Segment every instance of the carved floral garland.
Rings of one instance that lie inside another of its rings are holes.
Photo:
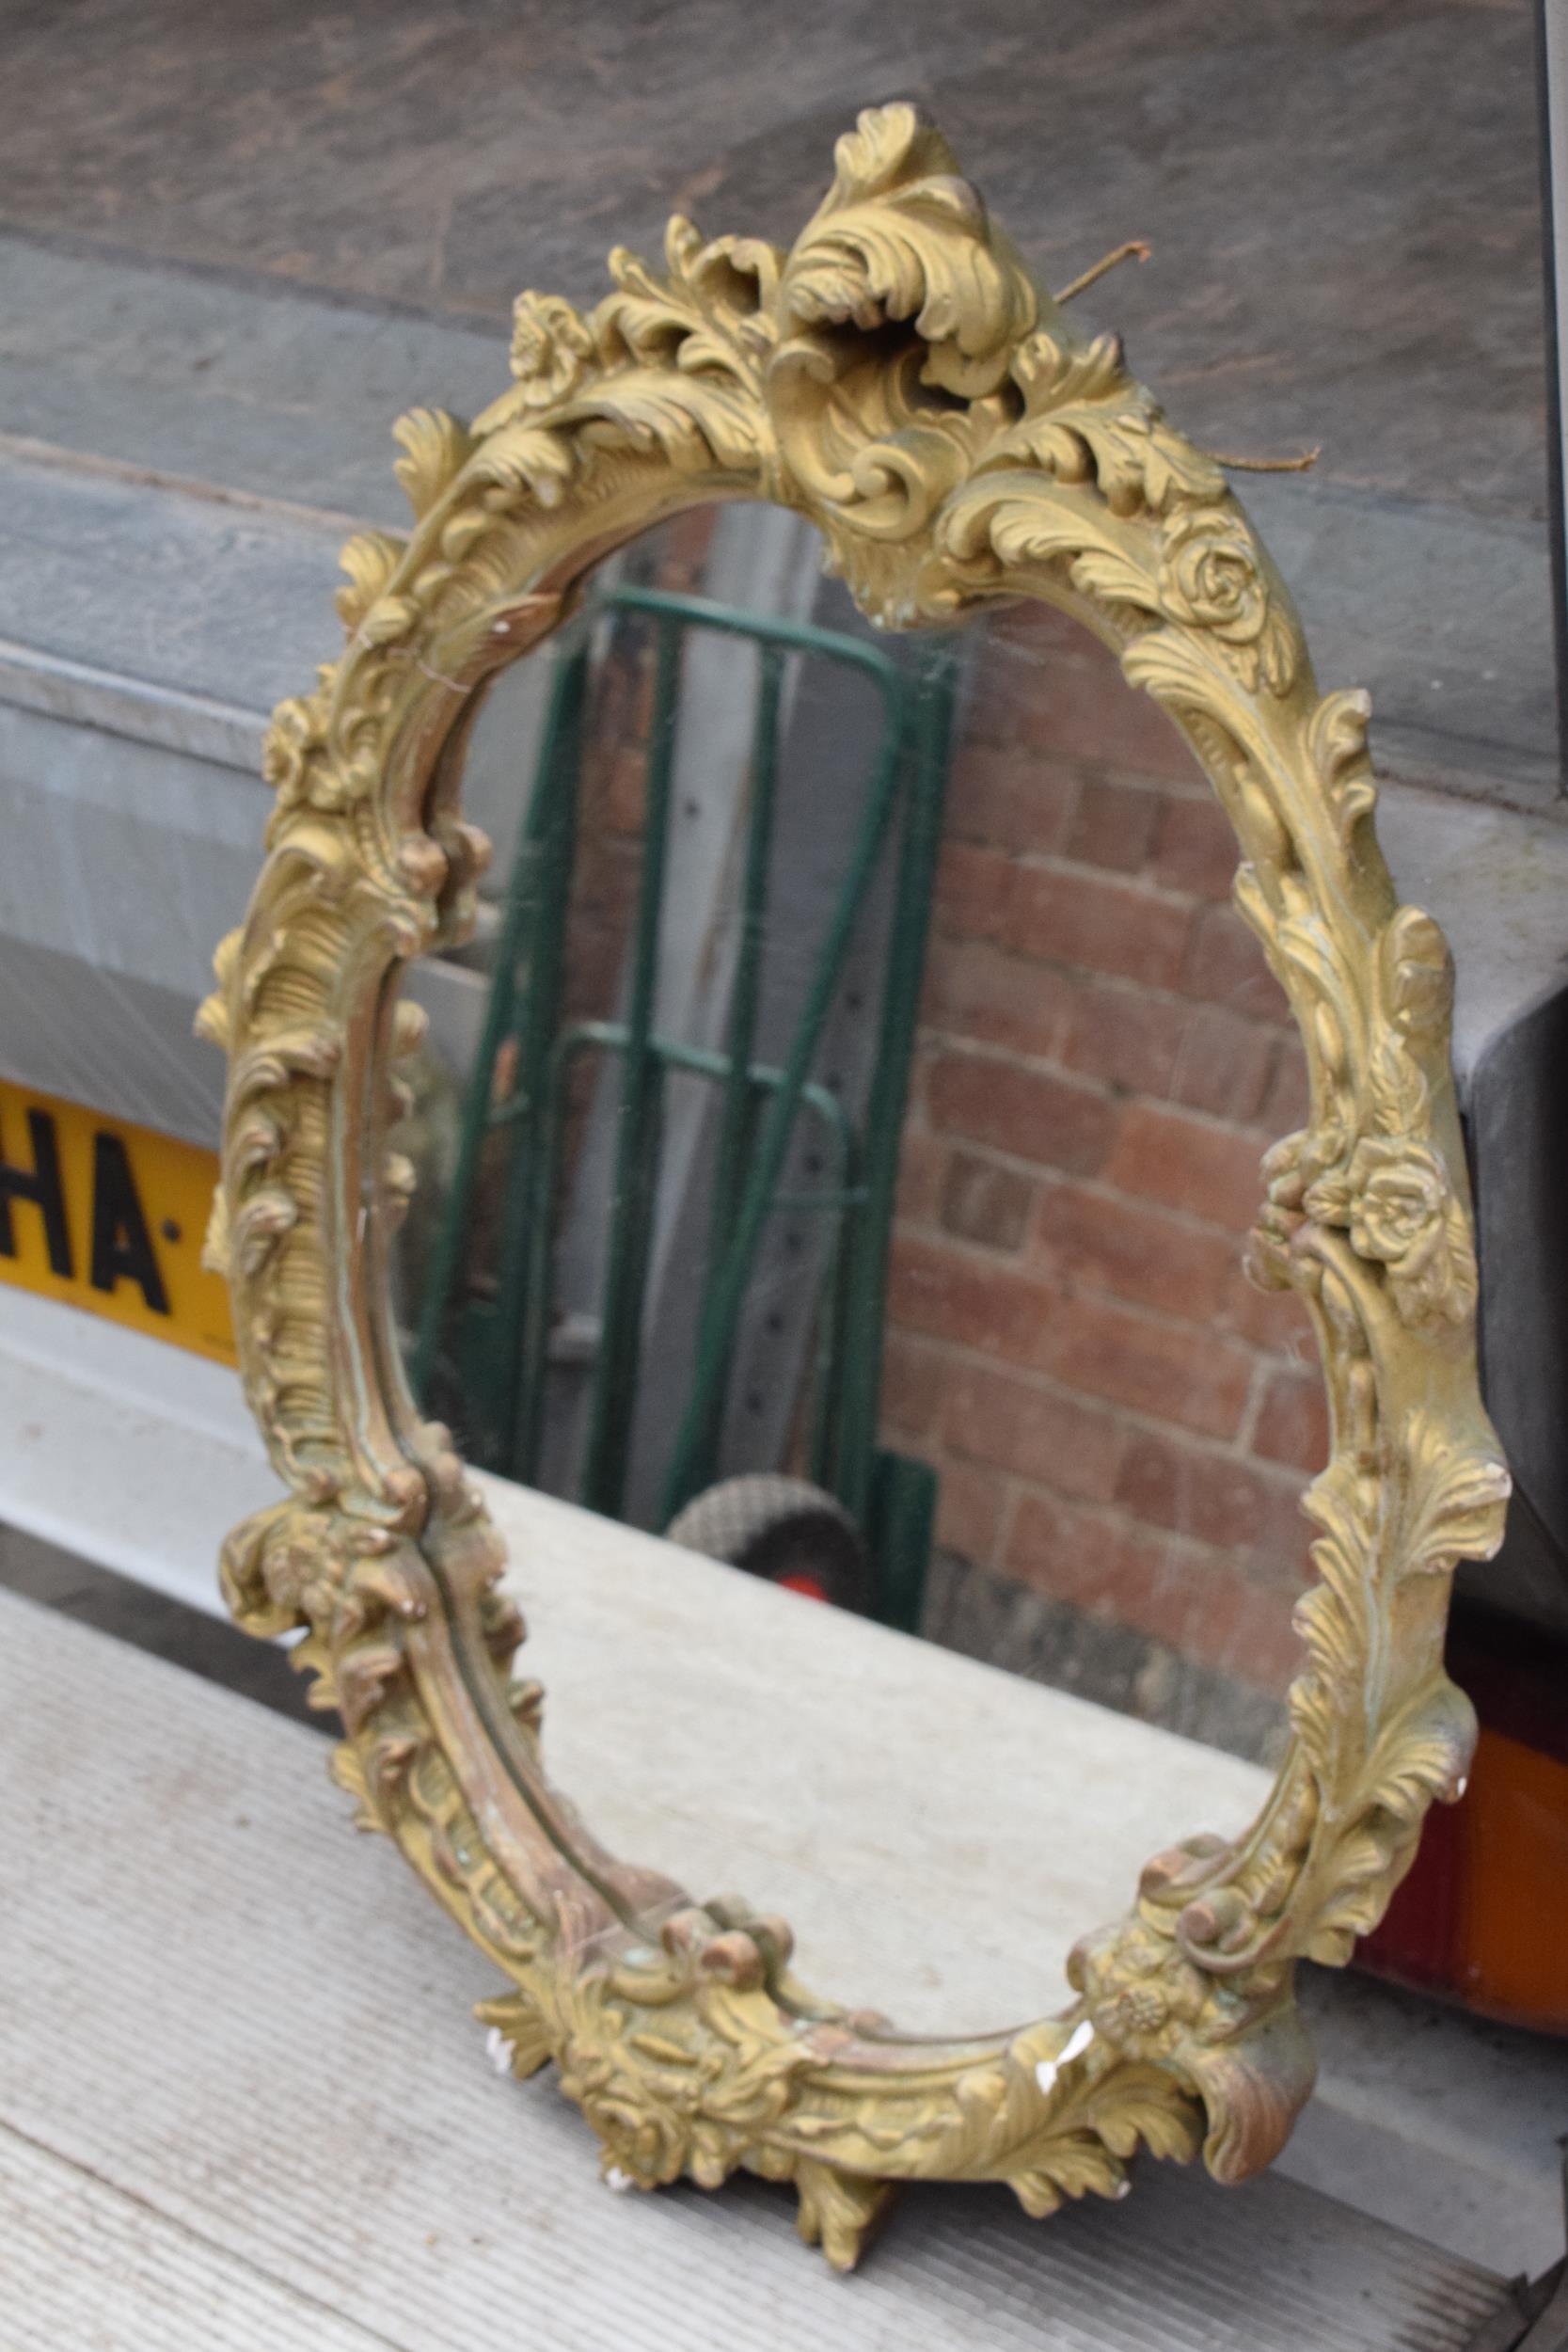
[[[1295,1960],[1344,1961],[1410,1863],[1425,1806],[1463,1786],[1474,1721],[1440,1665],[1449,1571],[1498,1543],[1508,1480],[1475,1391],[1473,1254],[1447,1053],[1450,972],[1437,927],[1396,899],[1373,841],[1364,695],[1317,695],[1295,612],[1214,461],[1179,437],[1107,337],[1084,343],[1026,278],[937,133],[908,106],[863,115],[819,212],[789,253],[671,223],[663,277],[618,252],[612,292],[590,316],[534,294],[516,305],[510,389],[472,424],[418,409],[397,424],[412,534],[362,533],[344,549],[344,655],[275,715],[264,760],[277,798],[264,870],[244,928],[224,943],[201,1025],[231,1057],[223,1168],[210,1249],[232,1280],[245,1390],[293,1497],[234,1533],[223,1556],[230,1605],[252,1631],[309,1629],[296,1654],[346,1725],[336,1772],[516,1989],[483,2010],[518,2074],[554,2058],[619,2176],[647,2187],[684,2173],[712,2186],[739,2166],[797,2184],[803,2233],[848,2265],[895,2179],[918,2176],[1005,2180],[1033,2214],[1086,2190],[1118,2194],[1138,2145],[1240,2178],[1275,2153],[1312,2082],[1312,2057],[1291,1997]],[[1334,1417],[1333,1460],[1308,1494],[1320,1582],[1296,1611],[1307,1662],[1291,1695],[1295,1737],[1264,1815],[1238,1842],[1197,1836],[1147,1867],[1132,1915],[1077,1947],[1065,2014],[984,2042],[911,2042],[814,1999],[790,1977],[785,1927],[710,1904],[603,1853],[542,1772],[539,1686],[505,1680],[522,1627],[496,1588],[501,1550],[442,1430],[418,1422],[386,1312],[385,1244],[410,1175],[384,1142],[420,1017],[385,986],[408,959],[464,933],[487,845],[456,813],[461,721],[485,678],[549,631],[591,562],[664,514],[719,495],[775,501],[809,515],[864,609],[890,626],[944,620],[997,597],[1042,596],[1086,620],[1191,740],[1235,825],[1243,856],[1236,892],[1298,1014],[1312,1071],[1312,1125],[1271,1152],[1250,1270],[1304,1296],[1317,1325]]]

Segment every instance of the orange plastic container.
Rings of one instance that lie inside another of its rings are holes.
[[[1476,1705],[1481,1729],[1465,1795],[1456,1805],[1432,1808],[1417,1860],[1377,1931],[1357,1947],[1360,1965],[1413,1988],[1454,1997],[1485,2015],[1555,2033],[1568,2033],[1568,1651],[1548,1637],[1508,1621],[1466,1613],[1450,1630],[1448,1669]]]

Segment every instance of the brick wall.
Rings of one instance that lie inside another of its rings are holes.
[[[1256,1294],[1241,1273],[1241,1242],[1259,1200],[1260,1152],[1305,1116],[1304,1063],[1282,994],[1228,899],[1235,841],[1185,747],[1154,706],[1124,686],[1113,658],[1060,617],[1037,609],[992,623],[979,647],[954,770],[896,1230],[884,1396],[885,1435],[940,1470],[943,1563],[933,1598],[934,1629],[944,1637],[1249,1749],[1261,1746],[1299,1653],[1289,1625],[1311,1535],[1297,1501],[1327,1441],[1314,1347],[1296,1301]]]
[[[1241,1243],[1259,1199],[1260,1152],[1306,1116],[1302,1057],[1282,995],[1228,900],[1236,847],[1208,786],[1172,728],[1085,633],[1038,607],[993,619],[975,637],[957,747],[903,1168],[885,1359],[883,1438],[938,1469],[942,1502],[927,1629],[946,1642],[1254,1754],[1267,1750],[1298,1651],[1289,1622],[1311,1536],[1296,1500],[1327,1444],[1315,1348],[1296,1302],[1254,1293],[1241,1272]],[[652,675],[647,633],[626,630],[597,675],[585,760],[567,977],[570,1015],[607,1014],[617,1001],[640,868]],[[639,551],[644,572],[664,586],[700,586],[712,517],[707,512],[668,528]]]

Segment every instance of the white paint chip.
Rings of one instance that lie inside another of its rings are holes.
[[[1085,2051],[1094,2038],[1094,2026],[1086,2020],[1082,2020],[1054,2059],[1043,2059],[1037,2064],[1036,2076],[1039,2089],[1048,2095],[1054,2088],[1061,2070]]]

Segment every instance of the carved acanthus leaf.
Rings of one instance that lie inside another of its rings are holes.
[[[1223,499],[1227,486],[1221,468],[1170,427],[1151,395],[1128,373],[1119,338],[1104,334],[1085,346],[1045,328],[1025,341],[1013,358],[1011,373],[1024,400],[1025,418],[999,439],[982,462],[987,468],[1028,461],[1068,485],[1093,481],[1113,515],[1162,514],[1178,499],[1212,502]]]
[[[1203,2153],[1210,2173],[1225,2183],[1242,2182],[1267,2165],[1284,2146],[1298,2113],[1312,2090],[1317,2065],[1310,2042],[1292,2002],[1283,1999],[1260,2021],[1250,2022],[1246,2033],[1192,2045],[1183,2054],[1184,2069],[1201,2093],[1211,2121]]]
[[[576,468],[576,452],[570,439],[556,430],[537,422],[517,421],[501,425],[483,440],[474,463],[475,481],[531,493],[547,507],[558,504]]]
[[[1371,707],[1370,696],[1362,690],[1347,690],[1323,697],[1308,725],[1307,742],[1313,766],[1332,813],[1341,843],[1347,846],[1356,826],[1375,806],[1376,789],[1367,752],[1367,732]]]
[[[405,453],[394,463],[393,470],[417,518],[423,516],[442,498],[472,453],[475,444],[472,433],[462,421],[442,410],[419,407],[397,419],[392,434]]]
[[[406,548],[406,541],[387,532],[366,532],[352,537],[341,550],[338,563],[348,577],[348,584],[339,590],[335,601],[339,615],[350,631],[357,628],[388,584]]]
[[[1404,1478],[1407,1497],[1401,1525],[1400,1560],[1403,1574],[1446,1574],[1462,1559],[1487,1560],[1497,1550],[1503,1533],[1503,1509],[1512,1489],[1509,1474],[1496,1455],[1474,1445],[1456,1449],[1451,1437],[1428,1410],[1413,1413],[1407,1425]]]
[[[847,324],[870,334],[888,322],[911,321],[925,347],[923,381],[969,401],[999,389],[1020,340],[1033,326],[1038,297],[1024,272],[992,239],[980,195],[959,175],[946,141],[910,105],[895,105],[863,115],[856,130],[837,143],[835,179],[828,198],[788,255],[779,293],[786,333]]]
[[[556,2055],[546,2025],[535,2004],[523,1994],[515,1993],[476,2004],[475,2014],[495,2038],[491,2045],[516,2079],[529,2079]]]
[[[683,373],[726,379],[755,395],[761,383],[761,360],[777,335],[771,307],[776,297],[783,257],[762,241],[732,238],[705,242],[693,224],[678,216],[670,222],[665,249],[668,275],[660,278],[637,257],[618,248],[609,264],[619,290],[602,302],[591,321],[591,332],[604,366],[612,373],[626,367],[674,367]]]
[[[578,437],[581,446],[658,452],[676,472],[753,475],[771,448],[771,436],[753,403],[680,373],[634,371],[609,378],[594,394],[578,401]]]
[[[519,2074],[551,2058],[630,2181],[721,2180],[738,2166],[798,2185],[803,2231],[847,2266],[897,2177],[1006,2180],[1032,2213],[1085,2191],[1118,2193],[1134,2147],[1190,2155],[1207,2112],[1210,2164],[1235,2178],[1275,2152],[1311,2078],[1289,1994],[1296,1958],[1339,1958],[1387,1901],[1429,1802],[1456,1790],[1470,1726],[1440,1667],[1440,1586],[1455,1561],[1495,1549],[1507,1486],[1475,1393],[1473,1252],[1445,1057],[1450,976],[1437,927],[1395,900],[1370,831],[1365,696],[1317,694],[1294,611],[1213,459],[1186,442],[1128,373],[1114,338],[1085,343],[1031,284],[938,135],[910,107],[873,110],[839,146],[833,189],[789,255],[672,222],[662,272],[617,255],[614,289],[589,316],[546,294],[517,303],[509,388],[473,426],[419,408],[397,425],[413,533],[361,532],[345,553],[344,654],[274,715],[264,763],[277,799],[255,908],[221,952],[201,1027],[230,1055],[223,1180],[210,1247],[230,1270],[245,1390],[293,1498],[234,1534],[222,1570],[230,1608],[254,1631],[307,1629],[293,1654],[350,1728],[339,1770],[366,1823],[385,1830],[515,1987],[488,2014]],[[362,1295],[407,1170],[385,1148],[388,1046],[406,1052],[414,1023],[386,1011],[397,964],[460,929],[484,852],[456,810],[454,736],[487,674],[562,618],[591,554],[705,495],[777,497],[815,520],[865,612],[899,626],[1018,591],[1087,613],[1200,755],[1243,843],[1236,898],[1291,996],[1311,1063],[1310,1122],[1269,1156],[1256,1270],[1307,1296],[1324,1342],[1335,1456],[1310,1493],[1320,1584],[1298,1607],[1307,1660],[1291,1698],[1296,1736],[1267,1809],[1241,1838],[1195,1837],[1149,1866],[1130,1915],[1074,1952],[1070,2014],[965,2044],[918,2042],[812,1997],[787,1973],[788,1931],[729,1902],[700,1912],[657,1875],[614,1863],[542,1776],[537,1684],[503,1685],[521,1624],[496,1582],[500,1548],[444,1431],[409,1414],[386,1302]]]
[[[807,2246],[819,2245],[831,2265],[844,2271],[854,2266],[890,2201],[892,2191],[884,2181],[854,2175],[803,2157],[795,2160],[791,2172],[799,2196],[798,2233]]]

